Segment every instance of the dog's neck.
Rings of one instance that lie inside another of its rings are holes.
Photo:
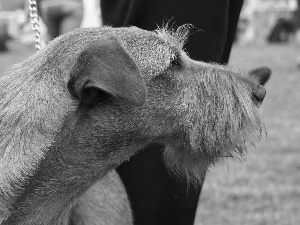
[[[141,147],[139,144],[133,147],[121,149],[114,149],[114,155],[98,153],[103,150],[100,145],[96,151],[88,148],[84,148],[76,137],[76,132],[83,132],[82,130],[78,131],[70,132],[70,126],[75,125],[65,125],[63,133],[58,134],[59,139],[48,149],[46,155],[40,162],[33,175],[27,178],[26,184],[23,188],[21,193],[13,200],[12,209],[6,221],[2,225],[33,225],[37,224],[50,225],[65,225],[69,224],[69,215],[73,205],[76,201],[90,186],[103,177],[111,170],[124,161]]]
[[[63,89],[60,85],[55,86],[54,80],[62,80],[62,78],[57,78],[43,70],[36,60],[31,59],[38,56],[34,55],[30,59],[14,66],[6,71],[1,77],[0,93],[1,97],[1,110],[0,115],[1,119],[0,128],[0,140],[1,138],[0,148],[0,221],[9,216],[13,204],[22,191],[28,176],[32,176],[40,162],[45,156],[46,149],[53,142],[56,132],[60,130],[63,121],[69,111],[71,103]]]
[[[101,163],[101,169],[99,164],[96,172],[89,168],[85,168],[80,165],[76,166],[74,161],[66,162],[62,162],[71,159],[62,157],[58,158],[57,155],[51,154],[53,155],[47,155],[42,161],[39,168],[33,176],[29,178],[28,182],[21,194],[15,199],[13,206],[13,210],[9,217],[2,225],[14,224],[31,225],[37,224],[50,225],[64,225],[69,223],[69,212],[76,201],[89,186],[97,180],[102,177],[111,169],[109,165]]]
[[[60,134],[61,138],[48,149],[46,155],[40,162],[32,176],[27,177],[25,184],[20,193],[16,190],[17,196],[13,201],[11,212],[6,221],[1,225],[33,225],[37,224],[50,225],[61,225],[68,224],[69,218],[69,212],[78,197],[80,197],[87,188],[96,181],[104,176],[110,170],[116,166],[112,160],[98,159],[95,163],[95,156],[89,149],[82,150],[80,144],[71,134],[67,138],[65,134]]]

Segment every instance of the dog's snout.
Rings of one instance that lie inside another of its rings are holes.
[[[261,103],[264,99],[266,94],[266,90],[265,89],[262,85],[258,84],[257,84],[253,91],[253,95],[254,99]]]

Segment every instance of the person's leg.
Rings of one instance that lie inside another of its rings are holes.
[[[229,0],[217,1],[219,0],[205,0],[197,1],[191,0],[187,1],[181,0],[147,0],[149,1],[127,0],[117,1],[101,0],[101,4],[103,23],[116,27],[133,25],[148,30],[155,30],[159,24],[160,27],[163,23],[163,22],[170,21],[170,25],[174,24],[178,26],[184,24],[192,24],[196,29],[191,30],[193,34],[189,37],[189,40],[185,47],[187,51],[192,58],[204,61],[222,62],[222,56],[227,37],[227,30],[229,3]]]
[[[146,19],[146,15],[148,8],[148,0],[106,0],[100,1],[101,5],[101,12],[104,26],[105,25],[109,25],[115,27],[120,27],[132,25],[137,26],[145,17]]]
[[[233,42],[234,42],[236,32],[239,18],[240,14],[243,4],[244,1],[242,0],[230,0],[229,6],[228,21],[227,37],[223,53],[222,58],[222,63],[228,64],[226,63],[228,63],[231,50]]]
[[[185,181],[169,174],[164,164],[162,154],[163,146],[157,145],[152,145],[131,158],[129,162],[122,164],[117,170],[125,185],[133,211],[135,224],[138,225],[192,225],[194,220],[200,189],[195,190],[194,188],[188,187]]]

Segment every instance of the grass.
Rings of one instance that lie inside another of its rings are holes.
[[[300,70],[296,65],[295,58],[300,56],[300,46],[290,45],[274,45],[270,46],[235,46],[232,53],[230,65],[251,69],[261,66],[269,66],[273,71],[271,79],[266,86],[267,95],[263,105],[263,115],[266,125],[268,136],[256,148],[250,149],[246,161],[230,160],[225,164],[212,169],[206,179],[201,197],[196,225],[296,225],[300,224]],[[14,44],[11,51],[7,53],[0,53],[0,70],[27,57],[35,51],[32,47],[26,47]]]
[[[290,45],[274,45],[270,46],[235,46],[232,53],[230,65],[251,69],[261,66],[269,66],[273,72],[271,79],[266,85],[267,95],[263,105],[263,116],[267,130],[267,137],[255,148],[249,150],[246,162],[230,160],[225,164],[212,169],[205,181],[198,210],[197,225],[249,225],[262,225],[266,224],[279,225],[295,225],[300,224],[300,104],[300,69],[296,64],[296,57],[300,57],[300,46]]]

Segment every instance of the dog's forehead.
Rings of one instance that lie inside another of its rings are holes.
[[[46,62],[47,66],[52,63],[57,68],[66,71],[74,64],[78,56],[89,44],[99,41],[113,35],[129,54],[130,54],[142,73],[142,75],[146,82],[153,77],[161,73],[169,67],[170,63],[182,49],[185,39],[183,29],[178,29],[174,32],[166,28],[153,31],[147,31],[135,27],[123,28],[101,27],[103,28],[83,28],[75,30],[59,37],[50,42],[47,47],[38,52],[34,57],[38,58],[40,63]]]
[[[171,41],[172,40],[168,41],[160,37],[156,32],[146,31],[136,28],[131,28],[123,32],[119,32],[115,34],[118,40],[124,47],[128,53],[132,56],[134,60],[137,64],[142,72],[145,79],[150,78],[162,72],[169,66],[170,62],[175,56],[177,48],[176,49],[175,42],[173,45]]]

